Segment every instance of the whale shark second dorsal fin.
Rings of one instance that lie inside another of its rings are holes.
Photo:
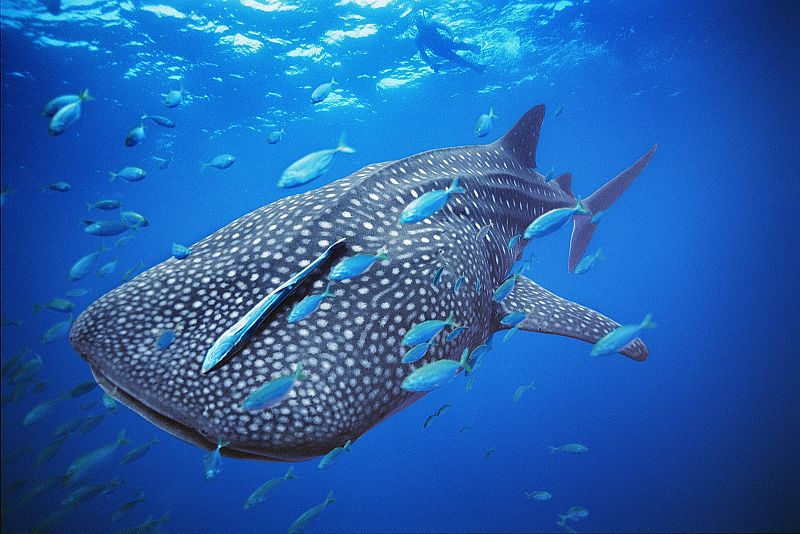
[[[545,110],[544,104],[540,104],[527,111],[505,135],[496,142],[509,152],[525,167],[532,169],[536,167],[536,151]]]
[[[510,327],[500,324],[500,319],[513,312],[527,312],[527,318],[518,325],[519,329],[535,332],[553,334],[574,338],[591,343],[595,343],[606,334],[621,325],[591,309],[562,298],[543,288],[531,280],[523,276],[519,276],[510,295],[497,305],[495,316],[496,329],[505,329]],[[636,339],[619,352],[633,360],[644,361],[648,355],[647,347],[640,339]]]

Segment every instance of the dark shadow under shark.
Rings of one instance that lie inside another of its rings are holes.
[[[509,249],[508,242],[543,212],[575,205],[569,173],[549,182],[536,170],[535,152],[544,115],[543,104],[528,111],[507,134],[493,144],[439,149],[395,161],[370,165],[349,176],[309,192],[289,196],[247,214],[192,246],[193,252],[186,260],[168,259],[100,298],[79,316],[70,333],[71,343],[89,364],[97,380],[105,390],[161,428],[209,450],[220,440],[231,443],[223,450],[227,455],[293,462],[317,456],[358,437],[385,418],[424,396],[400,388],[403,377],[426,363],[443,358],[458,360],[464,348],[475,348],[504,327],[499,320],[513,310],[529,313],[520,329],[571,337],[592,343],[619,325],[601,314],[550,293],[525,277],[519,278],[511,294],[498,305],[491,296],[521,256],[525,239]],[[307,266],[329,246],[343,237],[345,242],[251,333],[238,351],[206,375],[201,372],[204,356],[220,335],[272,291]],[[575,215],[569,260],[570,271],[582,257],[595,228],[590,216],[608,208],[650,161],[656,147],[584,201],[590,215]],[[305,320],[292,324],[286,322],[290,310],[303,296],[324,291],[331,264],[357,253],[373,253],[384,246],[392,259],[377,263],[364,275],[335,283],[319,309]],[[403,364],[402,336],[415,324],[428,319],[445,319],[451,311],[468,330],[451,342],[440,342],[415,364]],[[299,362],[308,378],[296,384],[288,398],[275,407],[257,413],[242,410],[242,401],[262,383],[291,373]],[[427,191],[446,188],[458,176],[467,192],[453,196],[444,208],[419,223],[399,225],[397,216],[408,203]],[[638,339],[620,351],[635,361],[647,358],[647,347]],[[177,334],[168,348],[158,348],[157,341],[167,329]],[[436,271],[444,265],[449,278],[437,286],[432,283]],[[452,283],[459,276],[466,280],[454,293]],[[489,224],[491,229],[477,238],[480,229]]]

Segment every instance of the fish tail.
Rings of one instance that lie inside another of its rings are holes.
[[[573,272],[575,267],[583,255],[591,240],[596,224],[591,222],[592,215],[608,209],[631,184],[647,165],[658,147],[655,144],[648,152],[627,169],[601,187],[580,203],[587,210],[574,214],[573,219],[574,226],[571,241],[568,268],[569,272]]]
[[[116,442],[119,445],[123,445],[131,442],[125,437],[125,430],[121,430],[118,435]]]
[[[118,174],[113,172],[111,172],[109,173],[111,177],[109,181],[112,182],[117,178]]]
[[[452,182],[447,191],[449,193],[463,193],[466,191],[461,185],[461,177],[456,177]]]
[[[285,481],[286,480],[293,480],[297,478],[294,474],[294,466],[290,466],[287,472],[284,476]]]
[[[301,381],[306,379],[307,377],[303,373],[303,369],[302,364],[298,363],[295,367],[294,376],[295,380]]]
[[[596,253],[596,258],[599,259],[605,259],[605,257],[603,253],[603,249],[601,248],[599,248]]]
[[[43,309],[43,305],[37,304],[35,304],[33,305],[34,309],[34,314],[38,313]]]
[[[86,203],[87,207],[87,211],[90,211],[94,206],[90,203],[88,202]]]
[[[81,101],[95,100],[93,99],[95,98],[91,96],[88,89],[85,89],[78,95]]]
[[[335,295],[335,293],[330,291],[332,283],[333,282],[329,282],[326,287],[322,295],[322,297],[330,297]]]
[[[555,453],[558,452],[558,448],[553,446],[548,446],[548,450],[549,449],[551,453]]]
[[[338,85],[338,82],[335,80],[333,76],[332,76],[330,84],[333,85]]]
[[[204,162],[200,161],[202,162],[198,162],[200,166],[201,170],[203,170],[210,166],[209,163]]]
[[[334,502],[335,501],[332,490],[330,490],[323,504],[326,505]]]
[[[357,152],[353,148],[348,146],[345,141],[345,133],[343,132],[340,136],[339,142],[336,151],[339,152],[351,154]]]
[[[656,328],[657,324],[652,321],[652,314],[648,313],[644,318],[641,323],[641,327],[644,329],[649,329]]]
[[[473,372],[473,367],[469,363],[469,349],[465,348],[463,352],[459,363],[462,368],[469,372]]]
[[[347,451],[351,451],[350,447],[352,443],[352,441],[348,439],[346,443],[344,444],[343,449]]]
[[[493,109],[493,107],[490,107],[489,113],[489,117],[494,119],[499,118],[494,112]]]

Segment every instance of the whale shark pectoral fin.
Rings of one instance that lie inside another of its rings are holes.
[[[591,309],[555,295],[524,276],[520,276],[509,296],[500,303],[495,321],[499,328],[509,328],[499,323],[499,318],[513,312],[527,312],[527,318],[518,326],[521,330],[565,336],[591,343],[595,343],[606,334],[621,325]],[[639,338],[624,347],[619,353],[638,361],[644,361],[648,355],[647,347]]]
[[[521,164],[525,167],[532,169],[536,167],[536,150],[538,142],[545,110],[544,104],[539,104],[525,113],[505,135],[496,142],[506,151],[511,153],[517,160]]]

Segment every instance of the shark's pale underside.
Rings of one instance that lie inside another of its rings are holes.
[[[289,196],[247,214],[192,246],[193,253],[184,260],[168,259],[98,299],[76,321],[69,336],[75,349],[85,358],[102,387],[155,424],[188,441],[209,449],[223,440],[228,455],[275,460],[296,461],[320,455],[358,436],[423,396],[400,388],[401,381],[413,370],[438,358],[458,359],[464,349],[479,345],[504,326],[498,321],[513,310],[529,313],[520,329],[577,338],[592,343],[619,325],[601,314],[557,296],[524,277],[519,278],[510,296],[497,305],[491,295],[521,256],[525,239],[508,249],[509,238],[522,233],[532,220],[551,209],[575,206],[569,173],[549,182],[536,169],[535,153],[545,108],[541,104],[528,111],[507,134],[493,144],[437,149],[399,160],[370,165],[349,176],[309,192]],[[204,357],[217,340],[258,303],[344,238],[319,269],[312,271],[213,371],[201,373]],[[591,216],[608,208],[650,161],[654,149],[582,202],[591,213],[575,215],[568,263],[571,271],[583,255],[595,228]],[[286,319],[293,305],[307,295],[324,291],[331,264],[357,253],[373,253],[384,246],[392,259],[377,263],[366,274],[332,284],[330,297],[307,319],[290,325]],[[434,345],[423,359],[411,365],[399,362],[407,349],[400,341],[409,328],[426,319],[445,319],[452,310],[456,322],[469,328],[454,341]],[[276,407],[259,412],[244,411],[241,403],[255,389],[269,380],[292,373],[299,362],[307,379],[297,382],[288,398]],[[453,196],[444,208],[417,224],[398,224],[398,215],[409,202],[430,190],[447,188],[457,176],[467,192]],[[637,339],[621,352],[634,360],[645,360],[648,349]],[[167,329],[178,334],[165,350],[156,343]],[[450,280],[434,286],[434,272],[444,264]],[[465,282],[456,294],[449,283],[463,275]],[[476,240],[479,230],[491,222],[491,229]]]

